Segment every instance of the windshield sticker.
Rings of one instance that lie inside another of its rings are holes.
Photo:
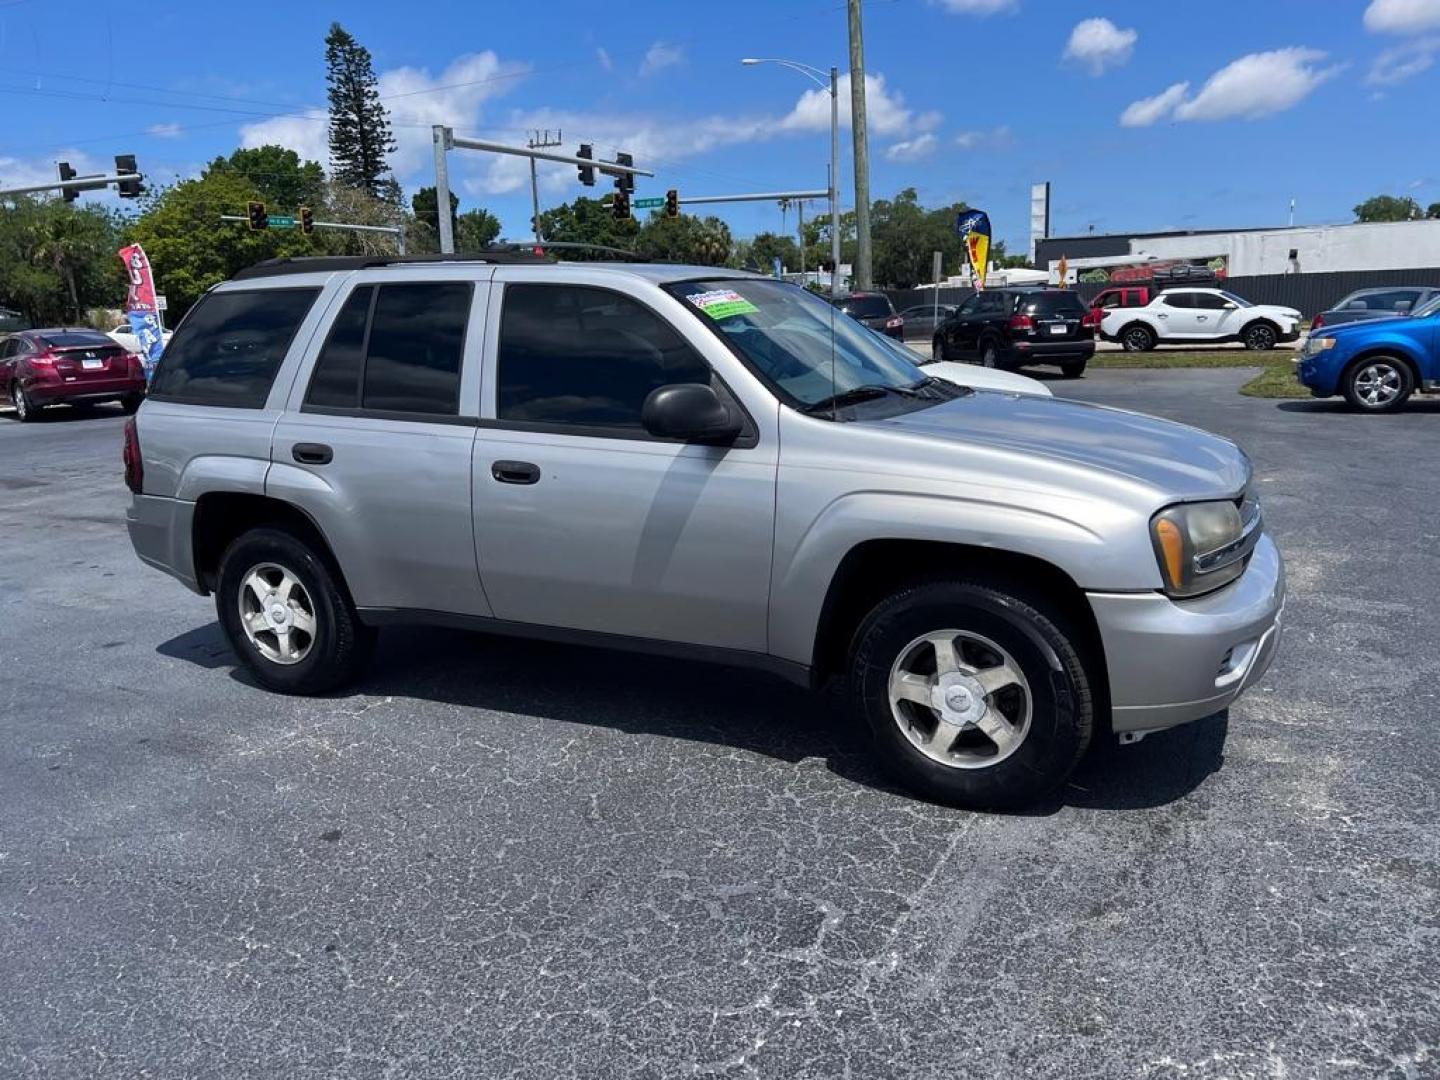
[[[721,289],[690,295],[686,298],[709,317],[718,321],[739,315],[758,312],[758,308],[752,303],[733,290]]]

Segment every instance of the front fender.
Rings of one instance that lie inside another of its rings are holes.
[[[1125,590],[1160,588],[1159,573],[1144,524],[1120,512],[1103,532],[1055,512],[986,500],[982,497],[868,491],[844,495],[825,506],[785,551],[777,549],[771,601],[770,640],[772,653],[798,663],[810,664],[822,608],[832,580],[847,554],[862,543],[884,540],[940,542],[1033,557],[1058,568],[1083,588]],[[967,570],[957,549],[957,575]]]

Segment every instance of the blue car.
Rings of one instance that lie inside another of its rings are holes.
[[[1440,297],[1429,301],[1409,316],[1350,323],[1312,333],[1299,357],[1297,375],[1316,398],[1342,394],[1353,408],[1367,412],[1388,412],[1400,409],[1413,392],[1440,393]]]

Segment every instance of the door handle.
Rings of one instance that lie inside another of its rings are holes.
[[[333,451],[330,446],[317,443],[297,443],[292,446],[292,457],[297,463],[315,465],[324,465],[330,463],[333,459]]]
[[[540,468],[533,463],[509,460],[498,460],[493,463],[491,469],[492,477],[499,482],[512,484],[531,485],[537,483],[541,474]]]
[[[1202,315],[1197,316],[1197,321],[1202,322],[1207,321],[1208,316]]]

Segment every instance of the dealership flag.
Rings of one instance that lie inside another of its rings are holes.
[[[163,344],[153,278],[149,262],[141,246],[137,244],[121,248],[117,254],[124,265],[127,278],[126,314],[139,344],[147,380],[151,377],[163,349]]]
[[[964,241],[973,276],[978,288],[983,288],[987,271],[992,232],[990,220],[987,213],[980,210],[971,210],[958,214],[956,222],[956,232]]]

